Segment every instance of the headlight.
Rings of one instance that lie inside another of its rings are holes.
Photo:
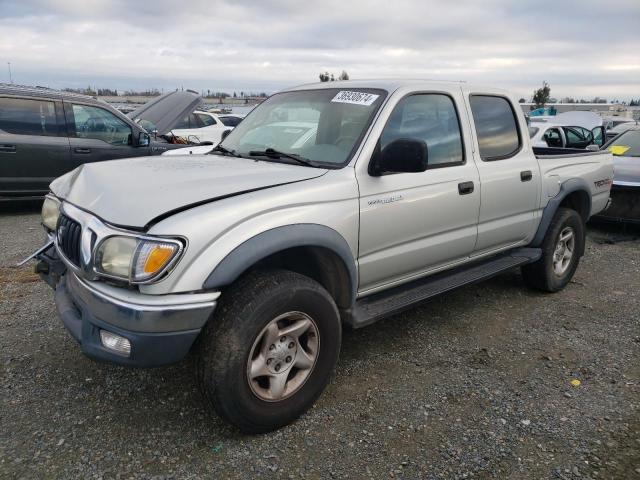
[[[46,196],[43,204],[41,213],[42,219],[42,223],[45,227],[51,231],[55,231],[57,225],[58,219],[60,212],[60,202],[55,198],[50,196]]]
[[[120,236],[114,236],[106,239],[99,246],[96,253],[95,266],[97,272],[109,276],[136,283],[144,283],[159,275],[174,263],[182,249],[182,245],[178,240],[140,238]]]

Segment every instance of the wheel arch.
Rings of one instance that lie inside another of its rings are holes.
[[[233,250],[214,268],[203,284],[204,289],[222,288],[231,284],[241,276],[252,269],[274,267],[287,269],[307,276],[317,281],[330,293],[339,308],[344,309],[348,308],[355,302],[357,285],[357,275],[356,264],[350,248],[345,238],[332,228],[317,224],[297,224],[273,228],[248,239]]]
[[[556,196],[550,199],[544,210],[540,224],[530,245],[534,247],[539,247],[542,243],[551,222],[559,208],[563,207],[573,209],[581,216],[582,220],[586,223],[590,216],[592,205],[592,200],[589,186],[585,180],[578,178],[574,178],[568,180],[561,185],[560,190]]]

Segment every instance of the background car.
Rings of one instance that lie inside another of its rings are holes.
[[[152,140],[146,130],[107,104],[92,97],[38,87],[28,87],[0,84],[0,201],[39,198],[47,193],[52,180],[84,163],[129,157],[159,154],[172,147],[162,140]]]
[[[216,114],[197,110],[203,99],[198,92],[186,90],[171,92],[157,97],[127,115],[155,136],[160,136],[172,143],[195,144],[210,142],[217,144],[221,140],[223,132],[232,128],[224,125]]]
[[[529,127],[529,131],[532,144],[535,147],[570,148],[581,149],[585,149],[590,145],[596,145],[600,146],[604,144],[604,128],[600,126],[596,127],[591,130],[580,126],[571,126],[542,122],[533,122]]]
[[[171,133],[177,136],[185,138],[191,143],[211,142],[215,145],[221,141],[223,132],[231,129],[236,125],[229,125],[214,113],[197,110],[192,113],[184,117],[172,128]]]
[[[608,141],[612,139],[630,129],[634,127],[639,125],[638,121],[625,121],[613,126],[607,130],[606,135],[606,140]]]
[[[601,219],[620,221],[626,223],[640,223],[640,125],[633,125],[626,131],[607,143],[603,148],[609,150],[614,156],[614,178],[610,198],[610,206],[597,217]]]

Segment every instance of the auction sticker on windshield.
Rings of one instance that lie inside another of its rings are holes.
[[[366,106],[370,106],[379,96],[379,95],[363,92],[351,91],[339,91],[336,95],[331,101],[337,103],[344,103],[362,105]]]

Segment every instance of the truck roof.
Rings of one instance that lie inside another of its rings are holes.
[[[345,80],[330,82],[319,82],[300,85],[286,90],[306,90],[330,88],[356,88],[383,89],[390,93],[400,88],[407,87],[411,87],[428,90],[448,90],[454,87],[465,87],[472,90],[480,92],[499,93],[507,93],[507,91],[498,88],[472,84],[462,81],[453,81],[426,79],[366,79],[362,80]]]
[[[37,97],[60,100],[81,100],[88,103],[96,103],[100,101],[95,98],[87,95],[53,89],[47,87],[18,85],[14,84],[0,83],[0,94],[7,95]]]

